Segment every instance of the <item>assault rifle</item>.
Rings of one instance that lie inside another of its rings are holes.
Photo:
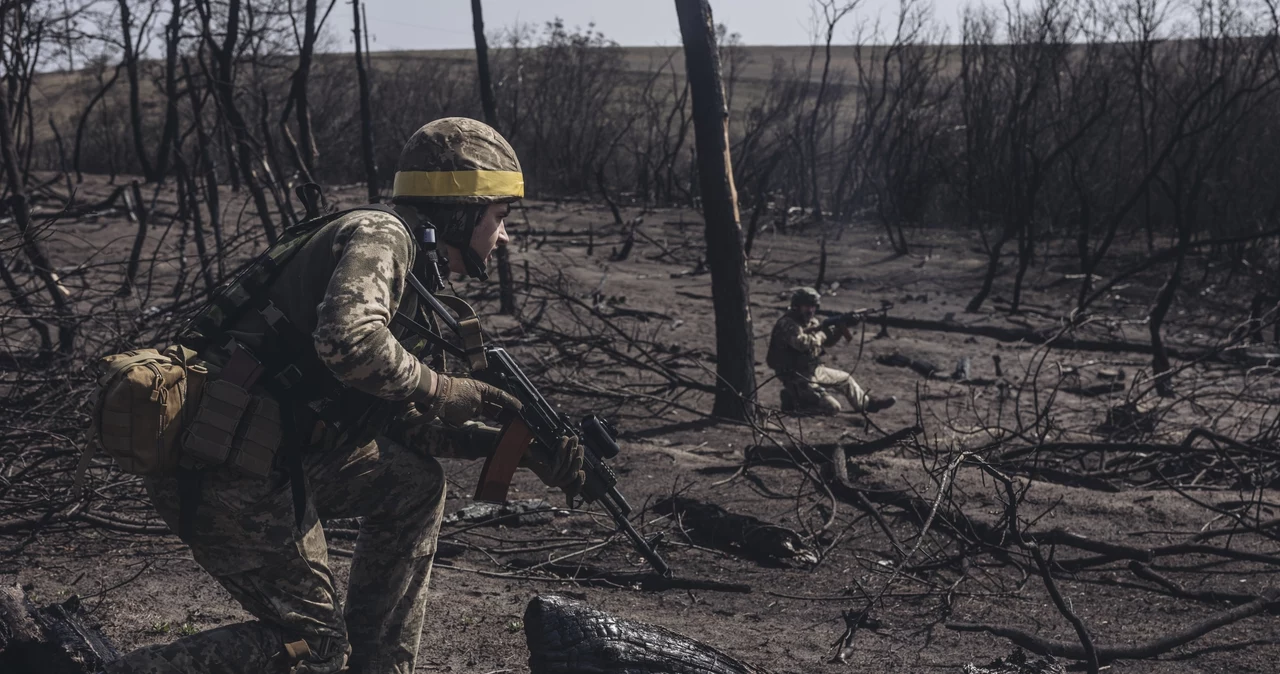
[[[570,506],[575,508],[584,503],[599,502],[609,512],[618,528],[627,535],[635,548],[662,577],[670,577],[671,571],[654,547],[661,538],[661,533],[646,541],[628,520],[632,508],[617,488],[618,477],[604,461],[617,457],[620,450],[613,427],[604,419],[595,415],[587,415],[577,424],[551,406],[525,375],[512,356],[501,347],[484,346],[487,367],[476,376],[510,393],[522,403],[520,412],[508,411],[501,420],[504,426],[497,448],[484,464],[475,499],[500,502],[505,500],[512,476],[526,450],[536,452],[554,452],[562,437],[572,433],[579,438],[583,448],[585,481],[576,502],[571,501]]]
[[[617,476],[605,462],[619,454],[615,431],[607,421],[595,415],[587,415],[577,424],[551,406],[525,375],[513,357],[500,347],[484,345],[474,311],[457,297],[433,295],[412,273],[406,279],[418,295],[463,343],[462,349],[451,344],[430,328],[403,314],[396,313],[397,322],[454,355],[468,359],[477,378],[498,387],[517,398],[523,406],[519,411],[504,409],[499,419],[503,426],[496,449],[486,461],[475,496],[479,500],[504,503],[515,471],[526,451],[548,454],[558,448],[562,437],[572,434],[579,438],[583,448],[585,481],[576,501],[570,500],[570,507],[596,502],[601,503],[637,550],[660,576],[670,578],[671,570],[654,547],[661,538],[661,533],[646,541],[629,522],[631,507],[617,488]],[[463,320],[453,317],[446,304],[458,311]]]
[[[866,308],[830,315],[820,323],[820,329],[839,328],[849,328],[866,319],[867,316],[878,313],[883,315],[893,307],[893,303],[883,299],[881,308]]]

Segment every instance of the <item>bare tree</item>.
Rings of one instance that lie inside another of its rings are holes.
[[[490,71],[488,48],[484,28],[482,0],[471,0],[479,90],[486,123],[498,129],[497,106]],[[496,252],[496,263],[499,280],[500,313],[510,315],[515,313],[514,284],[510,261],[510,254],[506,246],[500,246]]]
[[[212,6],[211,0],[196,0],[196,7],[200,15],[201,35],[205,47],[212,56],[212,73],[207,74],[226,127],[230,130],[235,148],[234,157],[238,164],[240,176],[248,187],[269,242],[274,242],[277,236],[274,221],[255,167],[253,152],[258,146],[249,132],[247,124],[239,108],[235,87],[237,44],[240,36],[241,0],[228,0],[224,38],[219,42],[214,36]]]
[[[103,62],[97,70],[99,85],[97,91],[87,104],[78,121],[74,141],[72,167],[77,176],[77,182],[83,182],[83,175],[81,171],[82,143],[87,124],[95,107],[106,95],[118,79],[122,68],[122,64],[116,66],[110,79],[102,80],[102,75],[107,66]]]
[[[892,40],[882,47],[856,46],[853,53],[856,66],[856,117],[836,194],[844,194],[846,185],[859,187],[848,190],[847,202],[838,204],[841,212],[852,213],[860,200],[870,198],[894,252],[905,255],[909,250],[903,224],[921,218],[932,190],[942,183],[940,152],[944,131],[950,121],[948,106],[955,80],[941,76],[948,64],[949,50],[932,46],[942,36],[934,29],[929,6],[918,0],[904,0],[901,4]]]
[[[720,66],[710,3],[706,0],[675,0],[686,56],[686,70],[693,96],[693,112],[707,251],[707,260],[712,279],[712,292],[716,318],[717,387],[713,414],[734,419],[749,419],[755,416],[755,381],[753,337],[743,243],[732,171],[728,133],[728,117],[720,75]]]
[[[165,99],[165,113],[163,127],[154,169],[154,180],[163,181],[167,173],[171,154],[170,150],[178,134],[178,102],[181,95],[178,89],[177,66],[182,24],[182,0],[172,0],[169,21],[165,29],[165,51],[163,92]]]
[[[994,22],[987,17],[969,16],[965,24],[961,76],[966,124],[973,123],[976,129],[967,133],[966,155],[970,162],[970,212],[995,213],[998,225],[994,242],[986,240],[988,263],[982,286],[965,309],[977,312],[989,295],[1000,266],[1002,248],[1011,241],[1017,241],[1019,260],[1011,311],[1019,310],[1022,282],[1038,241],[1037,221],[1043,201],[1042,190],[1056,164],[1105,114],[1108,103],[1106,96],[1085,98],[1093,103],[1084,115],[1066,112],[1065,103],[1084,93],[1094,83],[1087,77],[1071,79],[1071,41],[1076,29],[1076,7],[1068,0],[1046,0],[1027,13],[1013,7],[1007,9],[1005,29],[1013,41],[1007,46],[994,44]]]
[[[486,123],[496,128],[498,127],[497,114],[497,109],[490,72],[487,41],[484,32],[484,26],[482,4],[482,0],[471,0],[471,5],[473,21],[473,31],[475,44],[480,95]]]
[[[828,88],[832,55],[832,44],[839,21],[856,8],[861,0],[855,0],[839,3],[835,0],[815,0],[815,14],[821,13],[822,28],[824,39],[824,59],[821,77],[806,130],[809,154],[810,179],[812,190],[812,206],[815,220],[821,221],[823,217],[820,184],[818,178],[819,116],[824,104]]]
[[[303,15],[303,30],[301,38],[296,40],[298,53],[297,66],[290,78],[290,91],[280,118],[280,124],[285,140],[297,167],[309,181],[314,180],[318,151],[312,126],[311,111],[308,94],[314,51],[320,30],[335,5],[337,0],[330,0],[323,16],[317,20],[318,0],[304,0]],[[300,142],[294,139],[287,122],[291,113],[295,114]],[[296,23],[296,19],[291,10],[290,19]],[[294,30],[296,38],[297,28],[295,24]]]
[[[362,42],[365,38],[361,30],[360,0],[353,0],[353,34],[355,41],[355,57],[360,99],[361,139],[362,155],[366,179],[368,198],[370,202],[377,202],[379,194],[379,182],[374,155],[374,143],[370,104],[369,76],[363,56]]]
[[[156,11],[157,4],[153,1],[147,4],[143,20],[138,24],[136,33],[129,0],[118,0],[120,17],[122,56],[129,85],[130,122],[135,153],[143,174],[148,181],[157,180],[155,172],[147,153],[140,99],[141,95],[140,87],[139,64],[140,56],[145,47],[139,43],[142,36],[146,34]]]
[[[54,311],[58,318],[58,353],[64,357],[71,355],[77,330],[71,316],[71,308],[60,282],[33,226],[28,198],[24,187],[26,180],[14,148],[13,119],[9,111],[9,93],[19,90],[29,89],[29,83],[14,81],[18,76],[29,77],[34,75],[33,71],[17,71],[6,68],[6,91],[0,93],[0,161],[8,194],[6,202],[18,231],[21,249],[28,259],[35,274],[49,295]],[[24,38],[23,33],[31,29],[26,20],[28,16],[24,7],[0,4],[0,43],[7,51],[12,40]],[[6,287],[12,293],[17,287],[6,264],[0,261]],[[48,350],[49,341],[45,332],[37,326],[44,351],[41,355],[45,361],[54,355]],[[21,289],[14,295],[23,295]]]

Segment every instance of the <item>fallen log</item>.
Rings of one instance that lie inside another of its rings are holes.
[[[858,474],[856,487],[849,477],[850,466],[843,446],[837,444],[830,455],[830,469],[823,472],[823,482],[835,497],[878,518],[882,517],[878,507],[890,507],[899,510],[917,526],[930,522],[941,531],[958,539],[987,546],[995,550],[1009,550],[1014,543],[1003,526],[970,517],[960,509],[946,502],[935,510],[931,503],[899,487],[873,477],[870,472],[860,470],[855,463],[852,467]],[[1023,533],[1023,540],[1040,545],[1056,545],[1094,553],[1094,556],[1055,559],[1054,567],[1066,571],[1073,571],[1121,560],[1133,560],[1149,563],[1158,558],[1185,555],[1203,555],[1280,567],[1280,556],[1203,544],[1194,536],[1185,541],[1157,547],[1138,547],[1093,539],[1061,528]],[[771,464],[802,468],[797,456],[788,461],[779,455]],[[1181,445],[1168,445],[1182,451],[1196,451],[1187,447],[1191,437]],[[1060,443],[1079,447],[1084,443]],[[900,433],[908,433],[915,429],[903,429]]]
[[[1066,674],[1066,669],[1051,656],[1046,656],[1047,659],[1030,659],[1022,649],[1016,649],[1010,656],[998,658],[987,664],[982,666],[971,664],[966,664],[963,669],[963,674]]]
[[[1186,644],[1212,631],[1266,611],[1280,601],[1280,590],[1273,589],[1246,604],[1215,614],[1204,620],[1164,637],[1141,643],[1121,646],[1097,646],[1097,660],[1103,664],[1123,659],[1141,659],[1154,657]],[[1080,660],[1086,659],[1083,647],[1079,642],[1067,642],[1045,639],[1015,627],[961,622],[945,623],[948,629],[964,632],[986,632],[1008,639],[1017,645],[1037,654]]]
[[[530,653],[529,664],[531,674],[769,674],[766,670],[748,664],[712,647],[659,626],[619,618],[560,596],[538,596],[531,600],[524,614],[524,629]]]
[[[985,337],[1008,343],[1024,342],[1038,345],[1052,341],[1054,347],[1060,349],[1114,353],[1135,353],[1151,355],[1153,351],[1150,343],[1081,339],[1062,336],[1053,338],[1059,332],[1057,328],[1041,331],[1022,328],[1017,329],[986,325],[967,325],[955,321],[922,319],[903,317],[884,316],[874,319],[886,326],[909,330],[935,331]],[[1205,360],[1221,362],[1233,362],[1214,349],[1188,349],[1166,348],[1169,357],[1181,360]]]
[[[654,513],[670,515],[678,521],[682,530],[693,542],[756,561],[775,564],[782,562],[797,562],[804,565],[812,565],[818,563],[818,555],[796,531],[746,515],[732,513],[717,505],[680,497],[670,497],[657,502],[653,507]]]
[[[98,671],[107,663],[118,659],[119,655],[113,644],[89,621],[81,606],[78,596],[61,603],[36,609],[21,587],[14,585],[0,588],[0,672],[7,674],[85,674]]]
[[[927,379],[941,373],[940,368],[934,363],[925,359],[911,356],[896,351],[891,354],[876,356],[875,361],[880,364],[892,367],[903,367],[911,369]]]
[[[808,444],[804,443],[794,443],[789,446],[781,446],[773,444],[747,446],[745,450],[745,462],[750,465],[780,462],[790,464],[796,461],[797,455],[801,455],[810,461],[816,463],[830,462],[834,453],[838,448],[846,459],[851,456],[871,454],[892,447],[921,432],[920,426],[910,426],[884,436],[861,442]]]
[[[501,504],[478,502],[465,506],[443,518],[442,524],[449,525],[497,526],[502,525],[509,527],[548,524],[564,508],[555,508],[542,499],[528,499],[508,501]]]

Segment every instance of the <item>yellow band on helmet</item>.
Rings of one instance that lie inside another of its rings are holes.
[[[522,173],[518,171],[400,171],[395,173],[393,192],[394,196],[423,197],[497,197],[520,198],[524,196],[524,183]]]

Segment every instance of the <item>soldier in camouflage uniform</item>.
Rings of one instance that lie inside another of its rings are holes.
[[[437,456],[482,455],[493,448],[493,430],[475,426],[482,413],[520,404],[502,391],[481,382],[436,372],[406,348],[392,318],[398,310],[414,316],[418,299],[405,283],[410,272],[427,279],[436,271],[484,276],[484,265],[494,248],[507,242],[504,221],[512,201],[523,195],[523,181],[513,149],[494,129],[471,119],[449,118],[430,123],[415,132],[400,156],[394,194],[396,214],[359,209],[325,224],[288,263],[268,292],[274,305],[314,340],[314,354],[340,382],[392,405],[398,410],[391,424],[367,430],[371,441],[328,447],[323,427],[316,427],[303,458],[307,497],[300,528],[296,525],[289,480],[246,477],[221,466],[207,471],[187,542],[195,558],[257,620],[229,625],[134,652],[106,668],[110,674],[245,673],[286,672],[307,673],[412,674],[424,619],[426,593],[444,505],[445,483]],[[344,609],[336,591],[321,519],[361,517]],[[582,454],[575,437],[564,438],[553,465],[530,465],[546,483],[573,493],[582,485]],[[177,478],[148,478],[146,486],[155,506],[172,529],[178,529],[182,485]],[[410,232],[424,223],[432,224],[441,244],[434,271]],[[262,317],[252,311],[232,333],[243,345],[259,345],[266,330]]]
[[[822,326],[816,315],[821,295],[813,288],[800,288],[793,293],[789,310],[780,317],[773,328],[768,349],[767,362],[783,385],[781,405],[782,411],[816,412],[828,415],[838,414],[843,407],[828,389],[841,393],[855,412],[877,412],[893,405],[896,401],[894,397],[877,398],[869,397],[849,373],[823,365],[820,360],[824,345],[832,345],[842,338],[850,338],[849,327],[841,325]]]

